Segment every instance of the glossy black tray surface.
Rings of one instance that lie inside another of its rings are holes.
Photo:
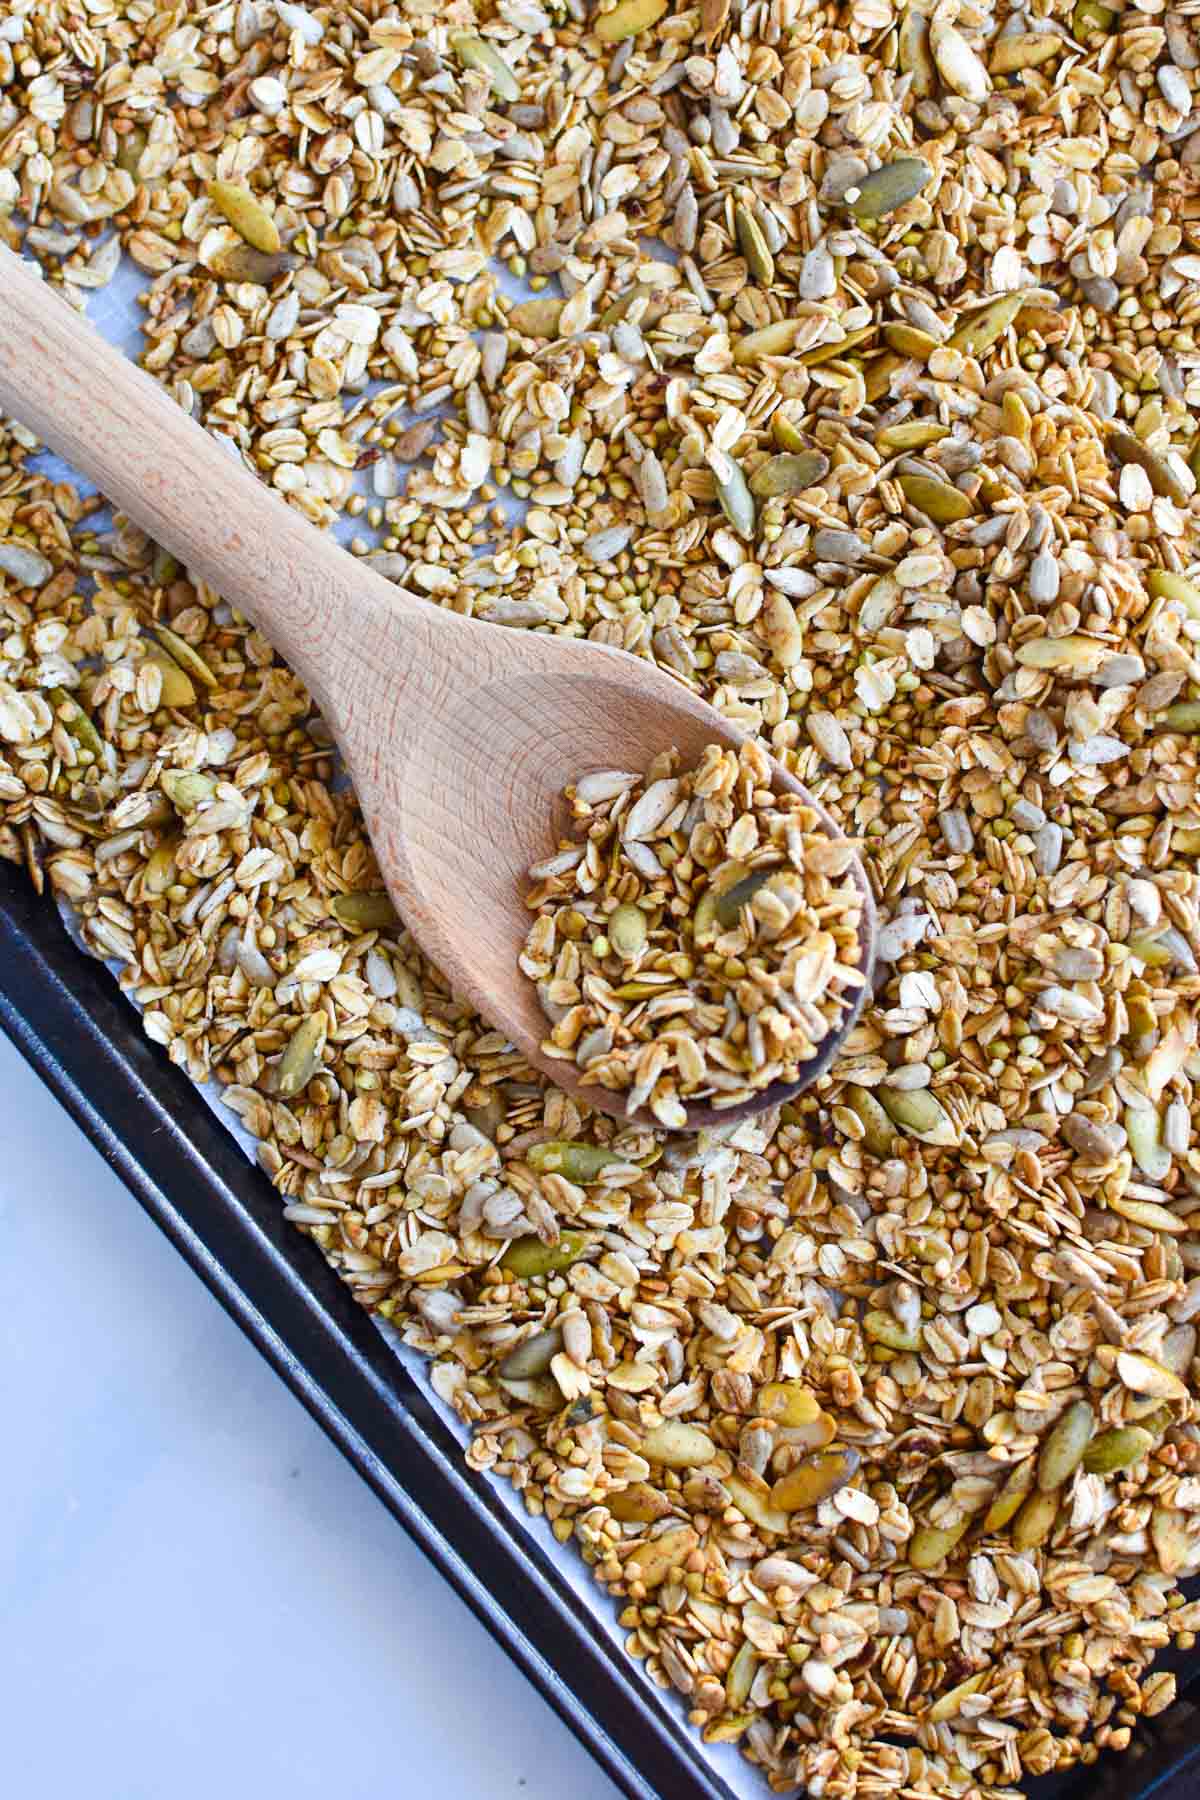
[[[0,862],[0,1025],[203,1280],[378,1495],[622,1790],[639,1800],[736,1800],[676,1707],[658,1702],[635,1665],[615,1652],[570,1586],[536,1545],[522,1539],[489,1484],[467,1472],[459,1447],[422,1392],[314,1248],[283,1220],[278,1196],[181,1072],[147,1038],[109,973],[74,947],[53,906],[35,896],[22,871]],[[1059,1780],[1031,1784],[1031,1793],[1071,1800],[1200,1800],[1200,1716],[1194,1679],[1171,1711],[1141,1729],[1136,1750]]]

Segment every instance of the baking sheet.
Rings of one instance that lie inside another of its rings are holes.
[[[617,1624],[615,1604],[599,1589],[576,1550],[559,1544],[545,1521],[529,1517],[519,1497],[506,1481],[488,1481],[509,1517],[514,1535],[535,1546],[551,1563],[656,1704],[671,1708],[681,1719],[685,1708],[677,1695],[658,1689],[624,1650],[626,1632]],[[88,317],[104,336],[128,355],[136,356],[142,347],[138,298],[148,280],[126,259],[109,286],[90,295]],[[763,1800],[769,1791],[764,1777],[731,1745],[703,1745],[697,1733],[696,1742],[713,1771],[740,1800]],[[426,1394],[436,1411],[464,1449],[471,1437],[451,1409],[438,1399],[428,1380],[428,1360],[401,1344],[397,1333],[380,1319],[373,1322],[401,1363]],[[254,1140],[220,1101],[220,1087],[215,1083],[196,1089],[252,1164],[256,1162]],[[69,479],[84,493],[96,493],[95,485],[50,452],[42,452],[34,465],[58,479]],[[364,534],[366,520],[341,518],[334,532],[342,542]],[[502,285],[517,298],[531,297],[531,291],[508,277]],[[68,909],[62,908],[64,920],[76,942],[80,942]],[[524,511],[519,502],[510,498],[508,508],[512,518]],[[355,484],[367,494],[369,477],[359,474]],[[103,516],[88,522],[94,528],[101,525]]]
[[[254,1145],[212,1091],[197,1089],[140,1034],[127,1000],[94,960],[74,953],[18,871],[0,865],[0,1023],[277,1371],[631,1800],[762,1800],[769,1788],[731,1746],[706,1746],[684,1721],[682,1705],[647,1681],[639,1663],[625,1655],[613,1605],[541,1522],[530,1520],[508,1486],[470,1473],[457,1451],[468,1435],[432,1392],[423,1358],[398,1346],[392,1330],[361,1312],[318,1253],[283,1220],[280,1200],[254,1165]],[[1024,1784],[1033,1800],[1193,1800],[1200,1791],[1200,1712],[1192,1698],[1197,1686],[1197,1656],[1168,1651],[1159,1664],[1177,1669],[1184,1694],[1167,1713],[1141,1726],[1127,1755]],[[127,353],[137,352],[141,277],[127,265],[111,287],[92,299],[91,319]],[[47,453],[38,464],[92,493],[94,487]]]

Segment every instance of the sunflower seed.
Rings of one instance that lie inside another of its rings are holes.
[[[950,90],[968,100],[980,103],[988,97],[992,85],[987,69],[965,38],[953,25],[935,17],[930,26],[929,41],[931,53],[939,75]]]

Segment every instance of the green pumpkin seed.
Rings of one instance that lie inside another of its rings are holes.
[[[976,357],[999,340],[1016,318],[1026,301],[1025,292],[1003,294],[976,313],[959,326],[949,339],[949,347]]]
[[[550,1369],[551,1363],[562,1347],[562,1333],[558,1327],[553,1327],[528,1337],[508,1354],[498,1366],[498,1376],[510,1380],[545,1375]]]
[[[198,681],[204,687],[211,689],[218,685],[217,678],[200,655],[186,640],[164,625],[156,624],[153,628],[156,635],[165,650],[183,670]]]
[[[726,1675],[725,1685],[727,1701],[735,1709],[741,1708],[747,1701],[759,1667],[759,1658],[752,1643],[745,1639],[730,1665]]]
[[[1118,1353],[1116,1360],[1118,1378],[1129,1391],[1158,1400],[1183,1400],[1189,1398],[1189,1389],[1179,1376],[1159,1362],[1139,1352],[1123,1350]]]
[[[156,586],[165,587],[171,585],[182,572],[180,563],[172,554],[161,546],[156,546],[151,568],[152,579]]]
[[[878,328],[875,324],[866,327],[850,332],[839,342],[819,345],[803,353],[800,360],[807,367],[813,367],[842,357],[875,334]]]
[[[1157,569],[1150,572],[1146,579],[1147,589],[1151,596],[1169,599],[1181,604],[1192,619],[1200,619],[1200,587],[1180,574],[1163,569]]]
[[[733,890],[749,873],[747,866],[739,862],[726,865],[722,872],[719,885],[712,881],[701,895],[693,914],[693,942],[701,948],[715,938],[719,925],[736,922],[736,908],[731,919],[719,914],[719,904],[724,896]]]
[[[1172,955],[1169,945],[1159,938],[1143,934],[1139,934],[1129,937],[1126,946],[1132,954],[1148,967],[1166,967],[1172,962]]]
[[[932,179],[932,169],[928,162],[919,157],[903,157],[883,165],[866,176],[859,185],[854,200],[847,203],[855,218],[862,222],[884,217],[916,197]]]
[[[752,1523],[762,1530],[784,1536],[791,1529],[787,1512],[771,1505],[766,1494],[735,1474],[725,1477],[724,1484],[731,1499]]]
[[[931,334],[904,323],[889,323],[883,327],[883,337],[888,346],[903,356],[925,362],[939,346],[939,340]]]
[[[949,435],[949,428],[933,421],[917,420],[908,420],[886,429],[878,434],[875,444],[882,454],[892,454],[897,452],[919,450],[943,439]]]
[[[1083,1457],[1083,1466],[1086,1472],[1103,1476],[1120,1472],[1143,1460],[1153,1448],[1155,1441],[1154,1436],[1140,1424],[1111,1429],[1096,1436],[1088,1446]]]
[[[907,1547],[907,1559],[914,1569],[925,1571],[932,1570],[945,1562],[967,1531],[969,1519],[965,1517],[960,1521],[946,1527],[921,1526],[916,1530]]]
[[[972,504],[968,496],[948,482],[918,474],[905,474],[898,477],[898,484],[908,501],[936,523],[945,524],[965,518],[973,511]]]
[[[756,528],[757,511],[754,499],[740,466],[727,455],[724,460],[728,472],[724,480],[716,478],[717,497],[722,510],[734,530],[744,539],[752,538]]]
[[[160,785],[170,801],[181,812],[190,812],[211,799],[216,791],[216,781],[211,777],[199,771],[164,770],[160,778]]]
[[[1126,1040],[1135,1061],[1140,1062],[1151,1052],[1157,1043],[1160,1036],[1157,1013],[1150,999],[1141,993],[1127,999],[1126,1004],[1129,1028]]]
[[[331,909],[339,922],[348,928],[362,931],[394,928],[401,921],[390,898],[385,891],[365,891],[338,895],[331,901]]]
[[[672,1468],[698,1467],[710,1462],[716,1454],[716,1448],[711,1438],[698,1428],[680,1420],[670,1419],[648,1432],[639,1447],[640,1452],[650,1463]]]
[[[850,1447],[836,1447],[808,1456],[776,1481],[771,1491],[771,1505],[784,1513],[790,1513],[814,1506],[848,1483],[860,1467],[861,1455]]]
[[[958,1144],[958,1133],[945,1109],[929,1089],[904,1090],[881,1086],[874,1091],[877,1099],[892,1122],[908,1134],[932,1146],[947,1147]]]
[[[1008,75],[1029,67],[1036,67],[1065,52],[1069,47],[1064,39],[1056,33],[1028,31],[998,37],[994,42],[989,68],[992,75]]]
[[[613,950],[625,962],[633,962],[644,951],[648,937],[648,923],[645,912],[634,904],[624,904],[617,907],[606,922],[605,933]]]
[[[1177,1422],[1170,1406],[1166,1404],[1154,1408],[1150,1402],[1142,1400],[1134,1403],[1130,1408],[1129,1417],[1131,1422],[1135,1422],[1142,1429],[1150,1433],[1156,1442]]]
[[[281,1057],[277,1071],[277,1092],[284,1100],[300,1094],[320,1069],[328,1030],[328,1017],[323,1011],[306,1016],[295,1029]]]
[[[486,39],[468,33],[456,33],[450,37],[450,47],[462,67],[488,75],[493,91],[501,100],[510,103],[520,99],[520,85],[510,66]]]
[[[63,727],[78,746],[96,758],[102,758],[104,751],[104,743],[92,720],[69,691],[56,685],[46,691],[57,713],[67,715],[59,719]]]
[[[215,180],[207,184],[207,196],[246,243],[259,252],[272,255],[281,249],[281,241],[278,229],[272,216],[250,191],[231,182]]]
[[[560,318],[565,303],[563,299],[542,297],[521,302],[514,306],[508,315],[507,323],[513,332],[529,337],[554,338],[558,336]]]
[[[772,435],[780,450],[791,453],[801,453],[807,450],[804,434],[794,420],[780,408],[773,414],[771,423]]]
[[[624,1161],[616,1152],[601,1147],[568,1141],[550,1140],[530,1147],[526,1154],[527,1163],[538,1173],[558,1173],[570,1181],[588,1183],[594,1181],[606,1167]]]
[[[788,1434],[788,1443],[814,1451],[825,1451],[837,1436],[837,1418],[821,1410],[814,1395],[798,1381],[770,1382],[756,1394],[756,1406],[758,1418],[769,1418],[774,1426],[783,1426]],[[815,1409],[809,1418],[800,1417],[810,1406]],[[799,1390],[799,1395],[793,1395],[792,1390]],[[778,1400],[771,1395],[781,1395]]]
[[[625,1489],[605,1497],[604,1503],[614,1518],[624,1523],[652,1523],[668,1515],[672,1509],[670,1501],[664,1493],[647,1483],[633,1483]]]
[[[673,1570],[681,1568],[699,1543],[698,1535],[692,1527],[683,1525],[671,1529],[635,1548],[626,1560],[625,1571],[630,1578],[639,1580],[646,1591],[653,1591],[664,1583]]]
[[[168,841],[158,846],[148,859],[142,875],[143,888],[151,894],[161,894],[174,884],[177,876],[176,855],[178,845],[176,841]]]
[[[784,355],[793,347],[795,339],[808,321],[798,318],[780,320],[738,338],[733,347],[733,360],[736,365],[743,365],[765,356]]]
[[[622,981],[621,985],[613,987],[613,993],[622,1001],[647,1001],[657,994],[662,994],[662,983],[658,981]]]
[[[811,1389],[798,1380],[766,1383],[755,1396],[755,1410],[759,1416],[789,1427],[799,1427],[812,1424],[821,1417],[822,1410],[819,1401]]]
[[[518,1403],[531,1406],[542,1412],[557,1412],[564,1404],[562,1392],[550,1375],[511,1378],[500,1376],[500,1386]]]
[[[701,1732],[702,1740],[706,1743],[733,1743],[738,1741],[761,1716],[756,1710],[752,1709],[741,1713],[721,1715],[715,1723],[705,1726]]]
[[[924,1718],[925,1723],[935,1725],[955,1716],[960,1710],[962,1701],[981,1690],[988,1678],[988,1671],[983,1671],[968,1678],[951,1689],[930,1707]]]
[[[562,1232],[556,1245],[548,1245],[535,1235],[529,1235],[513,1240],[506,1249],[499,1262],[500,1269],[522,1280],[535,1278],[559,1272],[569,1267],[586,1253],[593,1241],[590,1234],[573,1231]]]
[[[1085,43],[1089,35],[1111,33],[1118,17],[1117,12],[1100,3],[1100,0],[1079,0],[1072,15],[1072,34]]]
[[[914,1352],[920,1348],[922,1334],[920,1327],[911,1331],[907,1329],[890,1313],[880,1310],[867,1312],[862,1321],[863,1331],[869,1340],[899,1352]]]
[[[805,1447],[814,1450],[824,1450],[833,1444],[837,1436],[837,1421],[829,1412],[821,1411],[811,1424],[788,1426],[789,1442],[796,1447]]]
[[[1163,1573],[1169,1575],[1177,1574],[1190,1563],[1196,1554],[1197,1541],[1191,1532],[1189,1514],[1164,1506],[1156,1506],[1151,1514],[1150,1525],[1150,1538]]]
[[[897,374],[904,367],[905,359],[891,352],[886,352],[872,360],[866,367],[863,376],[867,401],[873,404],[889,392]]]
[[[1119,463],[1123,465],[1133,464],[1145,471],[1154,494],[1169,498],[1178,504],[1185,505],[1190,497],[1188,489],[1164,458],[1151,449],[1133,434],[1122,430],[1116,430],[1109,433],[1108,446]]]
[[[730,886],[724,886],[715,899],[715,914],[720,925],[730,928],[737,924],[743,907],[747,905],[753,897],[779,870],[771,867],[761,867],[751,871],[742,879]]]
[[[116,166],[124,172],[136,178],[139,162],[148,142],[148,132],[140,126],[129,130],[119,141],[119,147],[116,158]]]
[[[1042,1493],[1051,1493],[1062,1487],[1081,1462],[1093,1432],[1095,1416],[1092,1406],[1086,1400],[1079,1400],[1068,1407],[1049,1433],[1040,1451],[1037,1466],[1037,1484]]]
[[[663,986],[657,982],[633,980],[619,984],[612,990],[616,996],[623,999],[639,999],[650,998],[663,992]]]
[[[911,91],[915,98],[927,98],[934,93],[938,85],[936,69],[929,46],[928,19],[910,6],[902,15],[898,35],[898,60],[901,71],[912,76]]]
[[[774,261],[761,228],[749,208],[739,204],[734,209],[734,222],[739,245],[752,277],[761,285],[769,288],[774,282]]]
[[[156,645],[148,645],[145,660],[160,670],[161,676],[160,704],[169,708],[187,707],[196,700],[196,690],[189,676],[165,650]]]
[[[273,253],[263,252],[246,243],[220,249],[213,257],[211,265],[213,273],[223,280],[248,283],[266,287],[271,285],[282,275],[290,272],[300,266],[300,258],[281,251]]]
[[[982,1530],[987,1536],[1000,1532],[1013,1520],[1033,1490],[1037,1471],[1037,1460],[1031,1456],[1013,1467],[992,1501],[982,1521]]]
[[[831,460],[821,451],[803,450],[796,454],[782,454],[770,458],[755,470],[749,481],[750,493],[759,498],[767,498],[801,493],[815,485],[829,470]]]
[[[627,289],[599,315],[598,324],[600,328],[607,329],[623,320],[630,309],[639,290],[637,284]]]
[[[1057,1491],[1038,1491],[1028,1498],[1015,1519],[1011,1534],[1014,1547],[1020,1550],[1032,1549],[1045,1543],[1052,1533],[1060,1511],[1061,1499]]]
[[[618,0],[618,5],[593,19],[592,28],[597,36],[605,42],[615,42],[634,36],[656,24],[667,11],[668,0]]]
[[[1164,729],[1188,735],[1200,732],[1200,701],[1177,702],[1168,707],[1161,716],[1160,723]]]
[[[601,328],[607,329],[624,319],[636,301],[642,298],[652,298],[658,290],[651,283],[636,283],[628,289],[609,305],[600,316],[598,323]],[[661,312],[661,300],[656,311]],[[646,316],[642,322],[646,322]]]
[[[895,1132],[890,1118],[873,1093],[863,1087],[851,1084],[846,1087],[845,1096],[847,1103],[860,1119],[865,1128],[863,1142],[872,1155],[883,1158],[891,1156],[895,1140]]]

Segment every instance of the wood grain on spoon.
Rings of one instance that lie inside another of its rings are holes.
[[[536,1067],[595,1106],[623,1118],[623,1096],[579,1085],[575,1065],[542,1056],[547,1021],[516,961],[531,919],[521,896],[529,864],[552,848],[561,790],[591,768],[642,768],[672,744],[692,763],[707,742],[737,743],[740,736],[713,708],[649,663],[605,647],[475,622],[403,593],[305,520],[245,466],[238,455],[188,418],[159,384],[119,353],[13,254],[0,245],[0,406],[37,433],[182,563],[245,612],[303,679],[337,739],[359,797],[385,883],[414,937],[458,993],[503,1032]],[[736,1109],[689,1108],[689,1124],[698,1126],[750,1115],[796,1091],[777,1084]],[[865,873],[855,864],[864,899],[861,967],[870,976],[875,917]],[[804,1086],[827,1068],[857,1014],[851,1012],[804,1071]],[[779,769],[776,787],[805,791]]]

